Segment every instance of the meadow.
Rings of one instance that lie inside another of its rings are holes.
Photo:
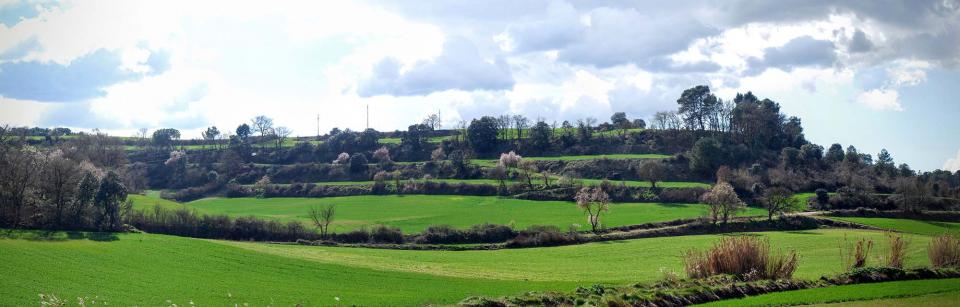
[[[428,181],[435,182],[441,182],[453,184],[495,185],[499,185],[499,181],[494,179],[417,179],[413,181],[422,182]],[[661,181],[656,183],[658,188],[710,188],[711,184],[699,182],[675,181]],[[324,182],[315,182],[312,184],[321,185],[373,185],[376,181],[328,181]],[[616,181],[608,181],[612,184],[617,185],[623,184],[630,187],[651,187],[650,181],[622,180]],[[573,179],[573,184],[580,183],[585,185],[594,186],[599,185],[605,180],[599,179]],[[505,184],[515,184],[526,183],[517,180],[505,180]],[[532,180],[534,184],[543,184],[542,178],[534,177]],[[554,176],[551,180],[553,184],[559,179]],[[408,179],[401,182],[406,182],[413,179]],[[393,184],[391,180],[387,184]],[[289,184],[279,184],[283,186]]]
[[[932,221],[915,220],[907,219],[877,218],[851,217],[831,217],[831,219],[846,221],[870,226],[879,228],[892,230],[900,232],[928,235],[934,236],[945,234],[951,234],[955,236],[960,236],[960,223]]]
[[[829,306],[910,306],[914,305],[935,306],[955,306],[960,300],[960,279],[938,279],[936,280],[921,280],[886,282],[881,283],[848,285],[832,287],[781,292],[750,297],[742,299],[725,300],[699,305],[705,307],[736,306],[766,306],[832,304]]]
[[[7,274],[0,281],[0,305],[34,305],[40,292],[70,299],[87,296],[112,305],[155,305],[175,303],[182,306],[192,302],[198,305],[294,305],[333,305],[337,296],[344,305],[419,305],[425,303],[451,304],[471,295],[513,295],[528,291],[570,291],[578,285],[615,284],[655,280],[661,277],[660,269],[681,271],[680,252],[690,248],[704,248],[713,244],[722,235],[708,235],[654,238],[557,247],[484,251],[409,251],[204,240],[149,234],[95,234],[76,232],[26,232],[6,230],[0,233],[0,266]],[[845,236],[870,238],[879,242],[877,249],[884,249],[883,232],[835,229],[798,232],[771,232],[751,234],[769,238],[773,246],[797,250],[801,257],[797,278],[812,278],[841,271],[836,244]],[[914,244],[908,249],[907,266],[928,265],[924,249],[929,237],[909,235]]]
[[[309,223],[307,212],[312,207],[330,204],[336,205],[336,214],[331,231],[342,232],[381,224],[400,228],[406,233],[421,231],[432,225],[448,225],[460,228],[466,228],[475,224],[490,223],[510,225],[520,229],[533,225],[555,225],[565,230],[573,224],[578,224],[580,230],[589,230],[586,215],[571,202],[553,201],[536,201],[484,196],[411,195],[388,195],[384,196],[358,196],[323,198],[207,198],[181,204],[202,213],[246,216],[250,215],[283,221],[298,220]],[[707,206],[698,204],[621,203],[612,205],[603,218],[604,224],[609,227],[701,217],[707,215]],[[137,195],[132,198],[135,208],[148,209],[157,204],[170,208],[182,205],[153,197]],[[753,216],[764,216],[764,210],[749,207],[743,214]]]

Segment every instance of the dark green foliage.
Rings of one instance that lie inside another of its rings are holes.
[[[499,130],[497,119],[489,116],[485,116],[478,119],[474,119],[470,124],[467,130],[467,138],[471,146],[475,151],[482,153],[488,153],[495,149],[497,145]]]
[[[127,189],[121,182],[121,180],[117,174],[111,171],[101,180],[99,188],[94,198],[94,203],[97,213],[96,215],[95,226],[99,229],[115,230],[120,229],[121,222],[120,217],[121,204],[126,201],[127,195]]]
[[[358,173],[363,172],[367,170],[367,165],[368,161],[365,155],[361,153],[355,153],[350,156],[349,164],[350,166],[350,171],[353,173]]]
[[[531,147],[538,152],[542,152],[549,149],[551,145],[552,130],[548,124],[542,121],[539,121],[532,127],[529,133],[529,137],[528,141]]]
[[[703,138],[696,142],[691,150],[690,159],[690,167],[693,171],[703,175],[707,175],[711,174],[725,162],[725,153],[721,147],[720,143],[716,138]]]
[[[161,147],[171,147],[173,140],[178,140],[181,136],[180,131],[176,129],[170,128],[165,128],[154,131],[152,137],[152,141],[154,146]]]
[[[677,101],[680,106],[678,112],[683,118],[685,123],[688,128],[702,131],[706,129],[710,119],[719,111],[721,105],[718,100],[710,91],[709,87],[705,85],[698,85],[698,86],[685,90]]]

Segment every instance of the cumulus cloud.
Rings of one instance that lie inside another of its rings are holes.
[[[507,44],[506,49],[519,52],[550,50],[558,49],[568,45],[580,39],[586,26],[581,22],[579,13],[573,6],[566,2],[554,2],[548,7],[544,16],[518,22],[508,26],[506,33]]]
[[[632,63],[642,66],[647,65],[653,59],[687,49],[695,39],[718,34],[718,30],[686,15],[673,16],[663,15],[657,16],[645,15],[634,9],[614,9],[603,7],[591,11],[588,15],[589,24],[584,30],[583,37],[560,51],[558,56],[560,60],[575,64],[590,65],[602,68]],[[664,33],[665,29],[669,29],[669,33]]]
[[[449,90],[461,90],[465,91],[484,90],[501,90],[511,88],[515,83],[507,63],[499,58],[489,61],[481,57],[475,45],[466,39],[454,37],[445,42],[442,54],[433,60],[416,62],[409,70],[401,72],[401,65],[397,60],[390,58],[385,58],[375,65],[372,76],[361,83],[357,91],[359,96],[366,97],[380,95],[411,96],[428,94],[434,92]]]
[[[791,40],[784,45],[779,47],[774,47],[765,49],[763,59],[754,58],[750,60],[750,72],[755,74],[762,72],[768,68],[779,68],[785,70],[790,70],[799,67],[829,67],[837,60],[834,43],[826,40],[818,40],[808,36],[801,36]]]
[[[953,172],[955,172],[960,171],[960,150],[958,150],[956,157],[950,158],[945,161],[942,168],[943,170],[947,170]]]
[[[0,65],[0,95],[8,98],[52,102],[70,102],[104,96],[103,88],[122,81],[137,79],[149,74],[159,73],[167,68],[165,55],[161,53],[147,53],[142,62],[136,60],[126,63],[120,54],[101,49],[95,52],[74,60],[67,65],[63,65],[51,62],[46,63],[37,61],[6,62]]]
[[[896,90],[886,89],[872,89],[874,90],[864,91],[857,95],[856,101],[874,110],[882,110],[903,111],[899,98],[899,94]]]

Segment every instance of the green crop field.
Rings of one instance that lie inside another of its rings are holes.
[[[511,224],[521,229],[531,225],[555,225],[565,230],[572,224],[580,224],[579,230],[587,230],[589,226],[585,215],[572,202],[552,201],[535,201],[507,198],[476,196],[413,195],[391,196],[359,196],[324,198],[206,198],[182,204],[199,212],[243,216],[250,215],[279,220],[300,220],[308,223],[307,211],[312,207],[327,204],[336,204],[336,217],[331,229],[340,232],[381,224],[397,227],[406,232],[419,232],[432,225],[448,225],[463,228],[482,223]],[[707,215],[706,205],[693,204],[621,203],[612,205],[603,218],[605,225],[615,226],[701,217]],[[162,206],[177,205],[140,196],[133,198],[135,208],[148,209],[158,202]],[[750,207],[744,214],[754,216],[764,215],[764,210]]]
[[[603,158],[610,159],[658,159],[669,158],[669,155],[659,154],[609,154],[605,155],[578,155],[564,156],[542,157],[523,157],[523,159],[546,161],[562,161],[585,160],[599,159]],[[488,167],[496,166],[498,160],[482,160],[476,159],[471,161],[473,163],[481,166]]]
[[[654,280],[661,277],[660,269],[682,271],[681,252],[690,248],[704,248],[719,240],[720,235],[666,237],[557,247],[482,251],[412,251],[289,245],[192,239],[150,234],[102,234],[47,232],[0,231],[0,267],[6,275],[0,281],[0,305],[34,305],[40,292],[72,299],[78,296],[99,297],[98,301],[116,305],[161,305],[168,300],[181,306],[191,301],[198,305],[291,305],[301,302],[309,306],[335,304],[334,297],[340,297],[344,305],[419,305],[425,303],[454,303],[469,295],[512,295],[533,290],[572,291],[576,285],[615,284]],[[877,250],[885,248],[883,232],[833,229],[799,232],[772,232],[752,234],[768,237],[775,248],[796,249],[801,256],[797,277],[812,279],[841,270],[836,244],[844,237],[867,237],[878,241]],[[924,249],[929,237],[910,234],[910,240],[919,243],[909,247],[907,266],[929,265]]]
[[[685,182],[679,181],[675,182],[667,181],[657,182],[658,188],[711,188],[710,184],[698,182]],[[492,179],[431,179],[428,181],[437,182],[443,182],[453,184],[457,184],[461,183],[468,184],[479,184],[498,185],[500,181]],[[372,185],[375,181],[329,181],[325,182],[315,182],[312,184],[321,185]],[[627,180],[625,181],[608,181],[612,184],[617,185],[624,184],[631,187],[650,187],[650,181],[633,181]],[[574,183],[580,183],[593,186],[601,184],[604,180],[596,179],[574,179]],[[532,180],[534,184],[542,184],[542,178],[534,178]],[[516,180],[507,180],[506,184],[512,184],[525,183]],[[553,177],[550,182],[555,183],[557,178]],[[427,181],[423,179],[418,179],[414,181],[422,182]],[[385,182],[390,185],[394,184],[392,180]],[[401,182],[411,181],[408,179]],[[278,184],[281,185],[289,185],[287,184]]]
[[[939,279],[937,280],[921,280],[888,282],[868,284],[860,284],[781,292],[750,297],[742,299],[726,300],[699,305],[715,307],[724,306],[770,306],[824,304],[829,303],[862,301],[866,303],[880,299],[917,297],[911,300],[929,307],[926,303],[948,300],[953,303],[941,306],[955,306],[960,300],[960,279]],[[870,306],[909,306],[894,303],[899,300],[885,300],[888,302]],[[844,307],[849,304],[840,304]]]
[[[905,219],[877,218],[847,217],[829,217],[832,219],[841,220],[866,225],[884,229],[888,229],[903,232],[930,235],[940,235],[946,233],[951,234],[956,236],[960,236],[960,223],[915,220]]]

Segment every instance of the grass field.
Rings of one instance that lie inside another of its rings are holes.
[[[584,160],[588,160],[605,158],[610,159],[658,159],[669,158],[669,155],[657,154],[610,154],[606,155],[577,155],[563,156],[541,157],[523,157],[523,159],[546,161],[561,161]],[[484,160],[476,159],[471,161],[473,163],[481,166],[488,167],[496,166],[498,160]]]
[[[848,302],[828,306],[911,306],[915,305],[932,306],[938,302],[952,302],[951,304],[939,306],[955,306],[960,300],[960,279],[941,279],[937,280],[921,280],[849,285],[814,289],[808,289],[775,293],[739,299],[719,301],[707,304],[697,305],[706,307],[733,306],[768,306],[826,304],[841,302]]]
[[[691,188],[695,187],[706,188],[711,188],[710,184],[698,182],[686,182],[678,181],[676,182],[666,181],[657,183],[658,188]],[[454,184],[462,183],[469,184],[481,184],[498,185],[499,181],[492,179],[429,179],[433,182],[444,182]],[[321,185],[372,185],[375,181],[335,181],[331,182],[315,182],[312,184]],[[650,187],[650,181],[633,181],[627,180],[625,181],[609,181],[615,185],[624,184],[631,187]],[[599,179],[574,179],[574,182],[580,182],[585,185],[597,185],[601,184],[603,180]],[[542,178],[533,178],[533,184],[542,184]],[[514,180],[508,180],[506,184],[516,184],[522,182]],[[553,178],[550,182],[556,183],[557,178]],[[423,178],[415,181],[424,182]],[[393,185],[392,180],[387,183]],[[402,181],[404,182],[409,181],[409,179]]]
[[[482,223],[511,224],[521,229],[531,225],[555,225],[565,230],[572,224],[579,224],[582,231],[589,228],[585,215],[572,202],[550,201],[535,201],[506,198],[474,196],[411,195],[392,196],[358,196],[327,198],[208,198],[182,204],[189,208],[194,208],[203,213],[220,213],[236,216],[252,215],[279,220],[300,220],[308,223],[307,213],[310,207],[328,204],[336,204],[336,217],[331,229],[340,232],[382,224],[397,227],[406,232],[419,232],[432,225],[448,225],[463,228]],[[703,216],[708,212],[705,205],[693,204],[621,203],[613,205],[603,218],[605,225],[614,226],[673,220]],[[133,197],[135,208],[149,208],[155,204],[163,206],[178,206],[178,204],[143,196]],[[743,214],[758,216],[763,214],[762,209],[750,208]]]
[[[927,235],[939,235],[947,233],[960,237],[960,223],[915,220],[905,219],[877,218],[847,217],[829,217],[832,219],[841,220],[880,228],[893,230],[903,232]]]
[[[659,279],[660,268],[681,271],[680,253],[689,248],[705,248],[718,240],[719,235],[667,237],[545,248],[455,252],[447,251],[412,251],[306,246],[205,240],[146,234],[101,235],[29,232],[3,231],[0,240],[0,269],[6,274],[0,281],[0,305],[35,305],[38,293],[52,293],[61,297],[96,296],[112,305],[158,306],[168,300],[183,306],[191,300],[199,306],[241,304],[283,306],[302,302],[309,306],[335,304],[334,297],[340,297],[344,305],[419,305],[425,303],[454,303],[469,295],[500,296],[535,290],[571,291],[577,285],[618,284]],[[880,243],[877,250],[884,248],[882,232],[855,230],[817,230],[802,232],[775,232],[752,234],[768,237],[775,248],[797,249],[801,256],[797,277],[811,279],[838,272],[841,267],[835,244],[845,235],[872,238]],[[910,240],[921,243],[910,247],[907,266],[929,265],[923,247],[930,238],[912,234]]]

